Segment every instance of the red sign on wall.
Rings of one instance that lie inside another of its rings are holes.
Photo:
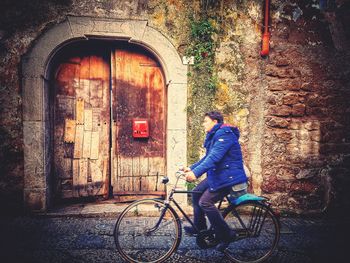
[[[141,119],[137,118],[139,119],[133,119],[133,137],[136,138],[148,138],[149,136],[149,124],[147,119]]]

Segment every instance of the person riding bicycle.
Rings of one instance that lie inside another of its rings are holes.
[[[203,125],[207,134],[204,143],[206,150],[205,156],[200,160],[185,170],[186,180],[189,182],[193,182],[206,172],[208,176],[196,186],[193,190],[202,192],[202,194],[193,193],[192,198],[194,213],[194,223],[197,229],[189,226],[183,227],[188,234],[198,234],[198,231],[207,230],[205,214],[214,228],[216,240],[220,243],[216,246],[216,250],[223,251],[228,247],[229,243],[235,239],[236,234],[227,224],[215,204],[217,202],[230,193],[232,187],[241,184],[245,186],[248,179],[244,170],[242,154],[240,145],[238,141],[239,136],[239,132],[238,128],[224,123],[222,113],[215,111],[205,113]]]

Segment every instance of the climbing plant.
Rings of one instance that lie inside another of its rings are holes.
[[[215,61],[215,51],[217,44],[215,40],[216,38],[217,31],[215,19],[203,15],[196,19],[193,17],[189,18],[190,24],[189,44],[185,54],[189,57],[194,56],[194,63],[190,68],[188,78],[189,76],[189,92],[188,115],[189,119],[188,126],[189,138],[188,142],[189,144],[188,159],[189,163],[193,163],[199,159],[200,151],[204,136],[202,124],[204,113],[213,108],[216,89],[217,87],[217,78],[214,67]]]

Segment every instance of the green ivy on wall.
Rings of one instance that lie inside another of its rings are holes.
[[[245,63],[240,53],[240,44],[241,38],[228,32],[236,30],[237,15],[235,10],[228,11],[224,11],[224,1],[212,0],[201,0],[199,5],[195,7],[188,6],[189,13],[187,14],[188,20],[188,33],[187,46],[185,54],[188,57],[194,56],[194,64],[189,67],[188,80],[188,104],[187,108],[188,122],[188,132],[187,136],[188,140],[188,163],[191,164],[198,161],[204,150],[202,146],[205,133],[202,124],[204,115],[207,111],[214,110],[219,110],[224,114],[226,122],[238,126],[245,125],[246,116],[250,113],[246,109],[246,91],[238,85],[244,80],[244,71]],[[231,51],[227,58],[223,59],[222,46],[224,43]],[[229,72],[229,76],[222,77],[222,72]],[[217,73],[221,73],[220,78]],[[230,34],[230,38],[226,37]]]
[[[192,17],[190,20],[190,28],[189,45],[186,51],[186,56],[194,56],[194,65],[191,66],[188,74],[189,80],[189,101],[187,110],[189,122],[188,123],[188,145],[188,162],[191,163],[195,162],[199,159],[204,136],[204,131],[202,125],[203,117],[206,112],[213,109],[216,90],[218,85],[217,78],[215,71],[215,51],[217,44],[215,41],[217,32],[216,24],[215,20],[205,17],[200,17],[198,20]]]

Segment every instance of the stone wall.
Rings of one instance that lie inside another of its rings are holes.
[[[149,25],[164,34],[173,44],[182,57],[188,45],[188,18],[190,14],[211,16],[219,29],[215,39],[217,45],[215,64],[218,80],[215,107],[225,113],[226,120],[239,126],[241,130],[241,141],[246,165],[250,172],[251,191],[271,197],[273,205],[284,211],[302,213],[319,212],[349,206],[350,197],[346,188],[350,186],[349,177],[349,126],[349,86],[350,80],[349,49],[350,30],[344,26],[348,24],[350,8],[346,1],[335,1],[336,7],[321,11],[317,1],[285,1],[273,0],[271,6],[271,46],[269,58],[261,58],[259,54],[263,19],[262,11],[263,1],[257,0],[244,1],[220,0],[216,1],[116,0],[68,0],[64,1],[50,0],[16,1],[2,1],[0,8],[4,13],[0,19],[0,123],[0,194],[2,207],[19,211],[22,205],[23,193],[23,141],[21,73],[20,58],[29,51],[41,34],[66,19],[66,15],[101,17],[121,19],[146,19]]]
[[[263,193],[271,197],[274,204],[287,211],[303,211],[314,212],[349,205],[349,195],[345,189],[349,184],[349,167],[347,163],[350,148],[349,139],[349,120],[347,116],[349,111],[349,56],[349,32],[344,31],[345,20],[344,13],[348,16],[350,11],[349,6],[343,6],[334,12],[330,10],[319,10],[316,4],[301,2],[296,5],[290,2],[286,2],[278,7],[278,2],[274,5],[272,35],[272,51],[265,68],[265,77],[268,84],[266,91],[266,104],[264,108],[265,125],[262,168],[264,180],[261,186]],[[336,16],[336,21],[329,21],[328,16]],[[336,22],[337,32],[331,30]],[[338,33],[342,36],[342,40],[336,39]]]

